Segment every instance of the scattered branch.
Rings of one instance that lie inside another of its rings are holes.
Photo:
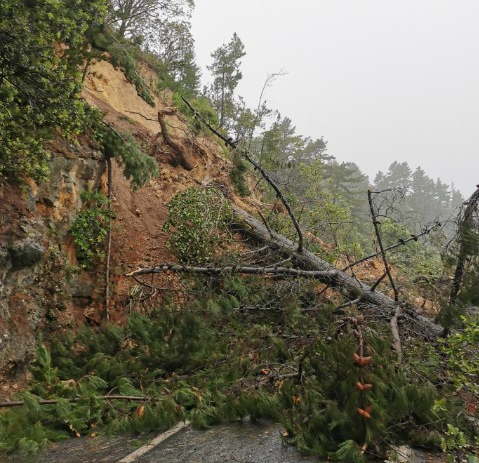
[[[286,209],[296,230],[298,237],[298,243],[297,252],[301,253],[303,250],[303,234],[298,222],[288,202],[275,182],[265,170],[253,159],[249,155],[246,151],[241,151],[241,153],[249,163],[253,165],[254,168],[260,172],[264,179],[268,182],[275,192],[277,196],[281,201]],[[207,128],[224,142],[226,146],[228,146],[235,150],[238,150],[237,143],[230,138],[227,138],[210,125],[194,108],[184,97],[181,98],[194,114],[196,118],[202,122]]]
[[[385,271],[382,276],[371,286],[371,291],[375,291],[375,290],[377,287],[387,275],[387,274]]]
[[[394,293],[394,299],[397,304],[399,300],[399,293],[392,276],[386,256],[385,250],[383,246],[376,213],[374,207],[372,199],[372,191],[368,189],[368,201],[370,209],[372,219],[378,244],[380,248],[380,254],[384,263],[385,271],[387,275]]]
[[[96,399],[103,400],[115,400],[138,401],[148,401],[153,399],[150,397],[127,396],[115,395],[107,395],[105,396],[96,397]],[[49,399],[39,399],[38,402],[39,405],[49,405],[56,404],[62,402],[67,402],[72,403],[80,401],[85,398],[76,397],[76,398]],[[25,401],[8,401],[4,402],[0,402],[0,408],[14,407],[19,406],[23,406],[25,403]]]
[[[361,299],[360,297],[350,301],[348,301],[348,302],[341,305],[336,308],[336,311],[338,311],[345,308],[358,304],[360,301],[361,303]]]

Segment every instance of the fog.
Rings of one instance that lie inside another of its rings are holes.
[[[378,170],[386,171],[392,160],[407,161],[411,167],[421,166],[431,178],[437,177],[461,190],[466,196],[472,193],[479,182],[479,26],[479,2],[471,0],[360,0],[299,0],[295,2],[283,0],[197,0],[192,20],[198,63],[202,68],[204,82],[209,81],[205,66],[211,62],[210,53],[237,33],[243,42],[247,53],[242,62],[243,78],[238,90],[249,106],[256,107],[261,90],[267,75],[282,70],[288,71],[287,75],[278,78],[265,94],[270,106],[293,120],[299,134],[327,140],[329,153],[341,161],[353,161],[373,179]]]

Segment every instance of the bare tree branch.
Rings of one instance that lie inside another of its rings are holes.
[[[393,289],[395,302],[398,303],[399,299],[399,293],[393,278],[388,264],[384,247],[383,247],[376,211],[375,211],[372,199],[372,191],[368,189],[368,200],[372,219],[378,244],[380,248],[380,254],[382,258],[387,276]]]
[[[228,273],[243,274],[254,274],[266,276],[276,276],[280,275],[285,277],[292,276],[325,280],[331,279],[336,275],[336,270],[320,271],[304,270],[286,267],[268,266],[261,267],[245,266],[205,267],[181,265],[165,263],[154,267],[140,268],[125,275],[133,278],[142,275],[167,272],[182,273],[184,272],[207,275],[220,275]]]
[[[425,228],[422,232],[416,235],[412,235],[406,239],[401,239],[396,243],[388,247],[384,248],[384,252],[388,252],[397,248],[405,245],[412,241],[418,241],[419,238],[428,234],[439,226],[437,222],[433,226]],[[345,271],[361,263],[381,255],[381,251],[371,254],[356,261],[343,268],[342,270]]]
[[[249,155],[246,151],[240,151],[247,161],[254,166],[255,170],[258,170],[266,181],[268,182],[275,192],[277,196],[281,201],[286,209],[296,230],[298,237],[298,243],[297,252],[301,253],[303,250],[303,234],[298,222],[288,202],[275,182],[265,170],[253,159]],[[227,138],[211,126],[194,108],[182,95],[182,99],[194,114],[196,118],[200,120],[207,128],[224,142],[226,146],[228,146],[236,150],[238,149],[237,144],[231,138]]]

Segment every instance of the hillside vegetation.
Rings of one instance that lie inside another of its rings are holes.
[[[394,447],[403,444],[443,450],[447,461],[478,461],[479,328],[477,320],[478,191],[465,201],[458,191],[399,160],[371,181],[355,163],[339,163],[327,150],[327,141],[297,134],[293,122],[268,106],[264,93],[277,75],[268,78],[256,109],[248,108],[235,90],[242,77],[241,60],[246,51],[238,34],[212,52],[212,82],[202,88],[189,21],[193,1],[3,0],[0,16],[0,197],[3,203],[0,224],[0,363],[4,402],[0,402],[0,452],[35,452],[55,439],[109,432],[161,431],[186,418],[202,429],[227,420],[267,417],[282,423],[284,440],[303,451],[340,461],[359,462],[378,457],[394,458]]]

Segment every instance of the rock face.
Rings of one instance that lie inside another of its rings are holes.
[[[28,361],[34,353],[39,333],[72,324],[76,308],[80,309],[91,303],[94,286],[90,276],[78,272],[74,248],[69,232],[72,224],[82,207],[81,192],[100,187],[105,168],[101,152],[91,146],[69,145],[64,140],[56,140],[50,147],[52,154],[49,180],[39,185],[32,183],[27,187],[0,183],[0,382],[3,376],[15,374],[18,366]]]

